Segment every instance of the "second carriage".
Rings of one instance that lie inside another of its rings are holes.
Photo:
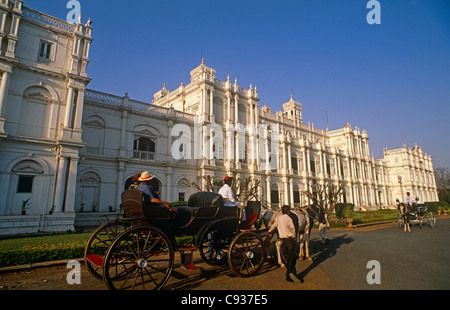
[[[264,235],[265,231],[251,229],[262,209],[258,201],[246,201],[246,220],[241,220],[242,208],[225,206],[222,196],[212,192],[201,192],[194,194],[189,198],[187,206],[177,207],[178,213],[175,218],[165,206],[156,206],[144,207],[143,196],[140,191],[132,189],[122,193],[122,207],[125,217],[107,223],[98,228],[87,242],[85,253],[86,266],[93,276],[104,281],[109,289],[161,289],[167,282],[173,270],[176,251],[181,254],[182,261],[189,269],[193,251],[198,251],[203,261],[212,266],[228,265],[235,274],[241,277],[248,277],[257,274],[265,261]],[[190,246],[177,245],[176,236],[192,236],[194,241]]]
[[[428,208],[426,204],[413,204],[410,208],[409,206],[408,219],[411,225],[417,225],[420,229],[426,224],[433,229],[436,225],[436,219],[434,214]],[[398,214],[398,222],[399,228],[403,228],[404,221],[402,215]]]

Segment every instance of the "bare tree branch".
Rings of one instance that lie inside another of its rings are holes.
[[[341,196],[344,192],[344,186],[342,185],[337,186],[335,185],[330,186],[326,185],[322,185],[314,184],[306,191],[301,192],[312,202],[312,205],[319,207],[319,212],[324,214],[329,215],[333,212]],[[317,212],[311,207],[308,209],[312,210],[315,215],[318,216]]]

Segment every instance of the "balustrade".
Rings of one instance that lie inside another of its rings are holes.
[[[53,26],[66,31],[73,32],[75,31],[75,26],[64,21],[39,12],[23,6],[22,11],[23,17],[28,20],[37,21],[48,25]]]

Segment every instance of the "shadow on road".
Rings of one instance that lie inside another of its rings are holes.
[[[308,274],[310,272],[319,265],[326,260],[336,255],[338,249],[343,245],[351,243],[354,239],[349,237],[348,238],[346,234],[341,236],[335,237],[329,240],[326,244],[322,244],[322,242],[320,239],[316,239],[310,240],[309,247],[310,252],[310,256],[313,261],[306,269],[297,274],[298,278],[304,279]]]

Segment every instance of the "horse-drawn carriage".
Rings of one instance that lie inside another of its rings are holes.
[[[122,208],[124,212],[123,218],[108,222],[99,227],[88,240],[85,250],[85,263],[92,276],[104,281],[109,289],[160,289],[166,284],[174,268],[175,252],[180,252],[182,259],[190,263],[187,253],[198,251],[203,261],[210,265],[228,265],[235,274],[241,277],[247,277],[257,274],[264,263],[265,257],[264,240],[265,232],[251,229],[261,210],[261,204],[256,201],[248,201],[246,208],[246,219],[241,221],[241,210],[238,206],[231,207],[225,206],[222,196],[212,192],[201,192],[191,195],[186,206],[177,207],[178,211],[176,217],[164,206],[144,204],[143,195],[139,190],[130,189],[122,193]],[[193,236],[195,241],[189,246],[178,246],[175,236]]]
[[[406,212],[406,216],[408,216],[409,224],[418,225],[421,229],[425,223],[428,224],[429,227],[434,228],[436,224],[436,219],[434,215],[428,208],[426,204],[413,204],[410,208],[408,205]],[[405,221],[400,211],[398,215],[398,221],[399,229],[403,227]]]

